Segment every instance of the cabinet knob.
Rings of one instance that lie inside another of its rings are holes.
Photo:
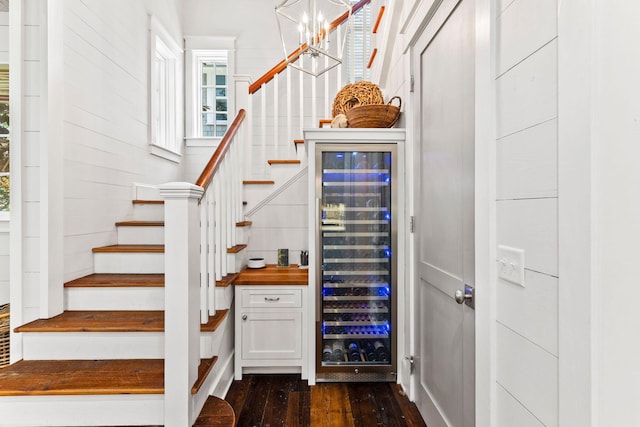
[[[243,315],[242,316],[242,320],[247,320],[248,316],[245,314]]]

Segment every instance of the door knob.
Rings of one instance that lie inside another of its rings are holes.
[[[455,301],[459,304],[465,303],[468,307],[474,308],[474,288],[468,285],[465,285],[465,291],[460,290],[456,290],[454,295]]]

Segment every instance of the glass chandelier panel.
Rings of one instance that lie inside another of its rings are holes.
[[[284,0],[275,8],[286,64],[292,67],[316,77],[340,64],[351,24],[351,6],[347,0]],[[341,31],[341,37],[330,40],[330,34],[333,30],[331,22],[335,19],[343,15],[347,18]]]

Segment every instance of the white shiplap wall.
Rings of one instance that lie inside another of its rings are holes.
[[[10,251],[9,246],[9,222],[0,220],[0,306],[9,302],[9,259]],[[5,64],[9,63],[9,16],[8,12],[0,12],[0,64]]]
[[[558,426],[558,239],[557,130],[558,126],[557,99],[557,0],[514,0],[498,2],[497,19],[496,110],[497,244],[525,249],[525,288],[498,279],[496,304],[497,338],[496,356],[497,406],[496,420],[498,427],[523,426]]]
[[[115,222],[132,216],[132,182],[155,184],[176,180],[180,177],[181,169],[180,165],[150,154],[147,143],[148,125],[148,14],[156,15],[181,47],[181,25],[176,1],[168,0],[154,2],[121,0],[106,2],[98,0],[70,0],[64,2],[64,69],[65,91],[61,106],[64,110],[64,273],[66,281],[93,272],[92,247],[116,243]],[[180,88],[179,100],[183,96]]]

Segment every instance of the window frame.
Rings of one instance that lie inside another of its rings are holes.
[[[215,52],[226,51],[227,64],[227,126],[229,125],[235,112],[235,85],[233,76],[235,71],[235,37],[227,37],[189,36],[185,38],[185,61],[186,69],[185,92],[186,96],[185,103],[185,137],[187,146],[209,145],[214,144],[222,138],[221,136],[201,136],[200,132],[202,120],[202,103],[201,64],[220,56]]]
[[[180,98],[179,94],[181,75],[180,70],[183,51],[171,37],[168,32],[154,16],[150,15],[149,21],[149,137],[150,153],[178,163],[182,155],[182,143],[179,131],[180,127],[179,102]]]
[[[198,81],[196,90],[198,98],[196,106],[200,106],[205,104],[202,93],[204,89],[209,88],[214,89],[214,110],[209,113],[214,115],[214,136],[204,136],[204,122],[203,118],[205,114],[201,111],[197,116],[196,133],[196,137],[201,138],[222,138],[223,135],[215,135],[218,124],[217,116],[218,112],[216,107],[218,98],[227,100],[227,108],[224,112],[227,116],[224,125],[228,128],[229,124],[230,106],[230,81],[228,59],[228,51],[220,50],[203,51],[201,55],[197,55],[197,71]],[[213,84],[203,84],[202,79],[202,72],[203,66],[208,63],[213,64],[214,68],[214,80]],[[215,70],[216,67],[223,64],[227,68],[225,85],[219,85],[215,79],[216,75]],[[220,86],[226,88],[226,93],[224,97],[220,97],[215,93]]]

